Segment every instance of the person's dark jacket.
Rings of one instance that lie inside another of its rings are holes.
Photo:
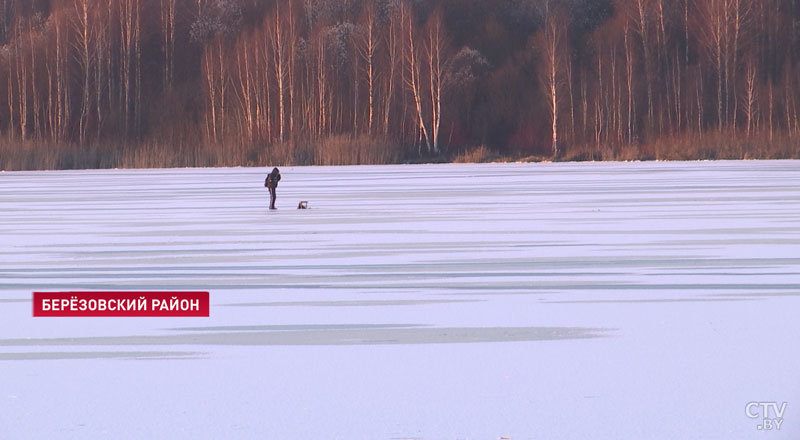
[[[281,178],[281,176],[277,168],[275,168],[267,177],[265,181],[265,187],[270,188],[276,188]]]

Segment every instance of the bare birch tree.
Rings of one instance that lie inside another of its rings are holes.
[[[416,114],[416,121],[419,134],[417,141],[418,149],[418,153],[421,153],[422,141],[424,140],[428,152],[432,152],[432,148],[430,132],[425,122],[425,118],[423,112],[423,103],[421,78],[422,64],[423,62],[420,55],[420,50],[416,42],[417,34],[413,21],[413,15],[408,6],[404,4],[402,9],[406,38],[405,56],[406,60],[407,75],[406,84],[413,97]]]
[[[379,42],[377,35],[374,3],[368,2],[365,11],[363,20],[364,24],[363,32],[357,34],[360,41],[357,42],[358,51],[365,65],[368,100],[367,117],[367,131],[370,136],[373,134],[373,124],[375,109],[375,78],[376,74],[375,65],[375,57]]]
[[[427,26],[426,54],[427,58],[429,86],[429,93],[431,112],[431,132],[433,152],[436,154],[440,154],[440,133],[442,114],[442,110],[443,90],[446,86],[445,81],[445,70],[447,62],[446,58],[446,44],[442,21],[441,12],[437,10],[429,19]]]
[[[566,25],[561,11],[557,8],[549,8],[546,16],[540,42],[543,58],[542,68],[540,72],[540,78],[545,90],[551,125],[551,138],[552,154],[554,158],[560,157],[561,151],[559,150],[558,131],[560,104],[562,99],[561,92],[563,84],[564,58],[565,29]]]
[[[278,96],[279,139],[281,143],[286,141],[286,107],[285,102],[287,85],[288,65],[288,46],[291,44],[282,25],[282,18],[280,12],[280,2],[276,2],[274,19],[270,21],[269,26],[271,37],[272,60]]]
[[[89,0],[74,0],[75,16],[74,28],[77,35],[79,56],[78,58],[81,69],[82,97],[81,104],[81,111],[79,119],[79,142],[82,146],[86,143],[89,120],[90,102],[90,81],[91,71],[90,42],[92,31],[90,28],[89,13]]]

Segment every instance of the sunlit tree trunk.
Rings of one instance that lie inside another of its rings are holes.
[[[440,135],[442,104],[442,91],[444,84],[444,62],[443,58],[445,49],[441,15],[437,11],[429,20],[427,48],[426,52],[428,65],[429,92],[431,111],[431,128],[433,153],[438,154],[440,151]]]
[[[567,54],[564,64],[565,68],[567,90],[569,98],[570,126],[570,139],[567,141],[574,143],[575,141],[575,103],[573,87],[573,68],[572,57]],[[615,63],[613,63],[614,67]]]
[[[260,71],[262,79],[260,83],[262,87],[263,97],[263,102],[261,114],[262,124],[262,131],[264,139],[271,143],[273,138],[271,90],[270,72],[272,69],[270,62],[270,54],[273,52],[272,47],[272,38],[270,22],[271,18],[267,16],[262,27],[263,31],[263,43],[260,50],[261,58]]]
[[[103,126],[104,112],[102,106],[103,101],[104,75],[107,61],[105,58],[108,53],[109,39],[109,23],[104,21],[103,16],[103,10],[98,10],[94,13],[95,21],[95,46],[94,50],[95,66],[94,70],[95,76],[95,82],[94,86],[95,94],[95,100],[96,128],[95,139],[99,140]],[[101,0],[108,3],[112,0]],[[106,73],[110,76],[110,71]]]
[[[37,74],[38,70],[36,62],[36,52],[37,48],[34,39],[34,34],[36,31],[29,21],[28,31],[30,50],[31,99],[33,120],[33,134],[36,139],[40,139],[41,135],[40,116],[40,99],[38,91],[37,78]]]
[[[643,50],[643,57],[645,74],[645,78],[647,94],[647,130],[652,130],[654,127],[653,92],[652,75],[652,68],[651,51],[649,39],[648,15],[649,16],[648,0],[636,0],[636,6],[638,22],[638,30],[640,34]]]
[[[242,39],[239,46],[236,49],[237,64],[239,85],[237,96],[239,96],[242,110],[241,112],[244,118],[245,123],[244,127],[245,137],[248,143],[252,143],[254,138],[255,122],[253,111],[253,97],[254,95],[252,73],[250,67],[250,60],[249,49],[247,43],[247,39]]]
[[[407,38],[406,45],[406,61],[408,72],[407,85],[413,97],[416,114],[416,119],[419,131],[418,142],[419,148],[421,148],[421,143],[423,139],[429,153],[432,151],[432,147],[429,132],[424,120],[422,104],[421,66],[422,62],[419,57],[413,23],[412,11],[404,10],[404,18]]]
[[[387,66],[386,87],[383,106],[383,113],[384,135],[388,136],[390,128],[390,117],[392,104],[394,93],[396,70],[399,59],[398,52],[398,42],[400,39],[398,36],[398,30],[400,27],[397,22],[398,21],[397,14],[392,14],[389,18],[389,24],[387,33],[385,38],[387,55]]]
[[[585,71],[581,70],[580,73],[580,87],[581,97],[580,101],[581,105],[581,143],[586,141],[588,122],[588,104],[589,100],[588,91],[588,87],[586,77],[587,75]]]
[[[724,98],[723,94],[725,67],[724,62],[724,35],[726,28],[726,24],[725,15],[726,9],[723,3],[728,0],[707,0],[700,4],[701,9],[702,23],[704,23],[704,37],[702,42],[708,54],[709,59],[715,67],[717,77],[716,91],[717,127],[720,132],[722,130],[724,117],[723,108]]]
[[[271,22],[272,46],[273,55],[272,58],[278,97],[279,138],[281,143],[286,142],[286,116],[285,105],[287,74],[287,39],[282,25],[282,21],[279,8],[280,2],[276,2],[275,18]]]
[[[774,119],[774,87],[772,79],[768,79],[768,117],[769,139],[771,143],[773,141],[774,131],[774,125],[773,127]]]
[[[135,66],[135,80],[134,84],[136,93],[135,97],[134,110],[135,136],[140,136],[142,128],[142,62],[141,39],[141,29],[140,0],[133,0],[134,4],[133,9],[133,19]]]
[[[209,108],[207,114],[207,138],[211,139],[214,143],[218,143],[217,116],[217,90],[215,78],[215,64],[212,46],[206,46],[203,57],[206,88],[208,99]]]
[[[297,32],[295,16],[293,9],[294,0],[287,0],[288,8],[288,18],[286,19],[288,23],[284,46],[285,46],[287,51],[286,64],[286,76],[288,99],[288,106],[287,110],[288,124],[287,138],[294,136],[295,128],[295,106],[296,84],[296,50]]]
[[[754,118],[754,112],[756,108],[756,69],[754,63],[751,61],[747,63],[747,67],[745,73],[745,86],[744,109],[746,121],[746,135],[749,137],[752,133]]]
[[[791,87],[791,70],[789,66],[786,66],[784,70],[784,94],[783,98],[784,104],[784,114],[786,125],[786,131],[790,138],[793,136],[792,124],[792,118],[794,106],[793,104],[794,100]]]
[[[219,129],[218,134],[221,140],[225,141],[226,129],[225,124],[227,116],[226,97],[227,99],[227,90],[230,80],[226,62],[224,42],[222,37],[218,36],[215,40],[216,48],[216,54],[215,59],[217,63],[215,82],[216,87],[218,87],[217,95],[219,104],[218,109],[219,112],[217,122]]]
[[[542,80],[546,94],[551,125],[551,138],[552,154],[554,158],[560,157],[558,134],[558,119],[560,106],[563,69],[563,51],[562,46],[565,40],[564,30],[566,26],[560,11],[550,10],[545,22],[541,44],[543,49],[544,61],[542,68],[543,76]]]
[[[318,109],[318,129],[317,136],[321,137],[324,134],[328,132],[329,116],[327,102],[327,81],[326,62],[324,44],[324,38],[321,33],[319,39],[317,46],[317,60],[316,65],[317,69],[317,87]]]
[[[89,5],[89,0],[75,0],[74,4],[76,15],[76,20],[74,25],[77,36],[79,48],[79,58],[81,69],[82,90],[81,111],[79,121],[79,143],[85,146],[88,128],[90,105],[90,73],[91,69],[90,58],[90,40]]]
[[[45,131],[47,138],[53,142],[55,139],[55,100],[53,73],[51,58],[49,52],[46,52],[45,57],[45,65],[47,77],[47,93]]]
[[[595,147],[599,148],[602,138],[604,119],[603,109],[604,93],[602,54],[597,57],[597,87],[595,103],[595,131],[594,135]]]
[[[663,0],[655,0],[655,10],[657,17],[658,30],[657,35],[658,68],[662,75],[670,75],[667,44],[667,35],[665,27],[665,16]],[[666,107],[662,106],[659,110],[659,134],[664,133],[664,123],[672,127],[672,96],[669,92],[669,78],[665,78],[667,79],[665,86],[659,90],[661,90],[666,99]],[[667,119],[663,121],[665,114]]]
[[[682,79],[680,58],[679,54],[679,50],[676,49],[672,74],[672,84],[675,97],[674,101],[675,109],[675,114],[676,132],[682,132],[682,127],[683,116],[682,111]]]
[[[13,75],[11,71],[12,67],[10,60],[9,62],[7,76],[7,96],[9,120],[8,130],[10,139],[14,140],[14,134],[16,129],[14,116],[15,110],[15,105],[14,96],[15,96],[12,79]]]
[[[131,130],[132,108],[134,99],[133,92],[133,79],[131,78],[134,61],[134,52],[133,7],[134,0],[120,0],[119,14],[120,44],[120,77],[121,87],[120,91],[122,107],[124,135],[129,137]]]
[[[626,75],[627,97],[627,143],[632,145],[634,137],[636,114],[634,93],[633,74],[633,50],[629,35],[630,31],[629,21],[626,21],[626,24],[624,32],[624,37],[626,61]]]
[[[698,66],[698,73],[696,83],[696,95],[697,117],[697,131],[701,139],[703,133],[702,126],[703,114],[704,110],[703,103],[703,97],[704,93],[703,88],[703,83],[702,64]]]
[[[55,18],[54,25],[56,40],[56,60],[55,64],[57,105],[56,130],[55,140],[59,142],[65,139],[68,114],[69,114],[68,106],[69,92],[68,94],[66,75],[66,63],[64,55],[65,50],[61,47],[64,46],[61,20]]]
[[[376,35],[374,5],[370,2],[366,7],[364,19],[364,33],[361,39],[358,43],[358,47],[360,55],[365,64],[365,68],[368,100],[367,117],[367,133],[371,136],[373,133],[373,124],[375,109],[375,58],[378,42]]]
[[[27,138],[28,97],[28,74],[27,65],[24,58],[23,48],[21,47],[22,35],[21,24],[17,22],[16,29],[16,37],[17,43],[13,45],[15,53],[14,59],[16,67],[17,85],[18,97],[17,101],[18,107],[18,118],[20,138],[24,142]]]

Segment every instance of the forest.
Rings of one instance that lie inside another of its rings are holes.
[[[800,158],[800,0],[0,0],[0,170],[69,168],[374,164],[437,161],[539,160],[668,160]]]

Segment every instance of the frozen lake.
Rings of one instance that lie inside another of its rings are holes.
[[[800,161],[613,163],[442,165],[283,168],[276,211],[268,212],[264,168],[0,172],[0,439],[170,438],[315,439],[792,439],[800,438],[800,315]],[[31,292],[37,290],[210,290],[210,318],[31,318]],[[759,432],[760,419],[745,415],[748,402],[788,402],[780,431]],[[294,210],[300,200],[309,200],[309,210]]]

